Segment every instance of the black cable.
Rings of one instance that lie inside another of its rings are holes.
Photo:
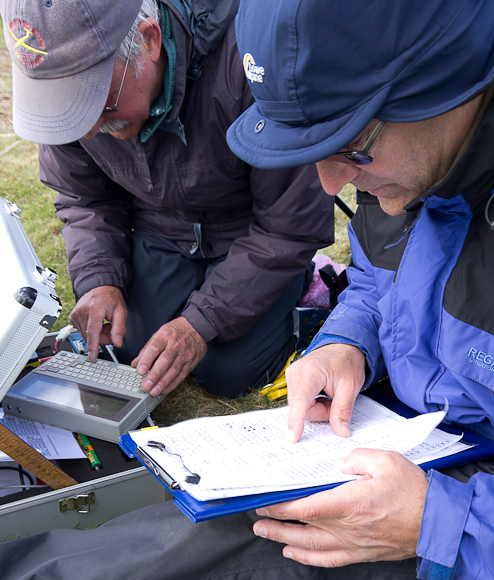
[[[354,214],[353,210],[337,195],[336,197],[335,195],[335,202],[338,207],[351,219],[353,218]]]
[[[25,482],[24,480],[26,476],[29,481],[31,487],[34,483],[33,479],[29,473],[23,469],[21,465],[18,465],[19,480],[21,485],[23,486],[21,491],[27,491],[27,487],[25,486]]]
[[[26,472],[20,464],[16,466],[0,466],[0,470],[8,470],[17,472],[19,475],[19,480],[23,491],[27,491],[28,488],[34,486],[34,482],[32,476],[27,471]],[[27,486],[24,479],[25,477],[29,480],[29,484]]]

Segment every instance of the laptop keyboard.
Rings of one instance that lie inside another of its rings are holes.
[[[36,373],[55,373],[58,377],[70,380],[76,380],[87,382],[94,384],[107,385],[135,392],[145,393],[141,386],[142,378],[133,367],[101,359],[97,359],[93,362],[89,362],[86,356],[64,351],[61,351],[35,369]]]

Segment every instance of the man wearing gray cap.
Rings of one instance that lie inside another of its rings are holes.
[[[229,129],[228,140],[233,150],[249,163],[269,169],[316,162],[325,191],[334,196],[346,182],[356,185],[359,208],[349,228],[353,259],[349,274],[349,285],[304,358],[293,364],[287,372],[290,412],[288,430],[294,443],[301,437],[305,419],[329,421],[336,434],[349,437],[349,422],[356,394],[388,374],[397,397],[421,414],[447,407],[446,421],[494,440],[494,263],[494,209],[491,202],[494,189],[494,104],[491,87],[494,80],[494,12],[491,0],[394,0],[341,2],[332,0],[244,0],[236,20],[238,46],[256,103]],[[93,545],[85,555],[93,556],[105,532],[129,547],[123,531],[145,517],[150,532],[139,526],[140,547],[171,542],[174,546],[150,551],[165,563],[188,542],[194,552],[162,574],[150,566],[147,578],[298,579],[494,579],[494,461],[486,461],[444,473],[432,470],[426,473],[400,455],[378,450],[358,449],[342,460],[341,470],[362,477],[331,490],[259,510],[252,538],[248,526],[257,517],[252,513],[190,526],[165,507],[140,511],[92,532],[73,533]],[[20,552],[34,562],[18,569],[30,578],[29,572],[53,573],[67,565],[59,555],[66,553],[68,540],[59,532],[18,543]],[[330,406],[314,399],[323,390],[333,400]],[[62,572],[52,578],[70,578]]]
[[[314,165],[298,169],[258,170],[241,161],[228,148],[225,137],[227,128],[253,101],[236,47],[233,20],[239,1],[128,0],[115,3],[98,0],[10,0],[1,4],[5,38],[13,61],[13,127],[21,137],[42,144],[39,149],[40,176],[43,183],[57,191],[56,212],[65,225],[63,232],[69,260],[69,271],[78,303],[69,318],[87,340],[90,359],[97,356],[99,342],[118,345],[120,362],[133,363],[144,378],[142,387],[153,395],[172,390],[191,372],[209,392],[234,398],[276,376],[295,349],[291,314],[310,279],[310,261],[316,250],[333,242],[333,205],[321,188]]]

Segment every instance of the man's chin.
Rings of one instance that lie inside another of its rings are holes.
[[[139,124],[131,122],[130,120],[116,120],[112,121],[109,121],[103,124],[100,128],[98,132],[101,134],[108,134],[115,138],[124,140],[129,139],[136,136],[139,132],[140,128]]]

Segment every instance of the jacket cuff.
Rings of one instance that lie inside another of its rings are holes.
[[[469,513],[473,496],[473,488],[468,484],[460,482],[439,472],[432,470],[427,473],[429,484],[426,496],[420,534],[417,549],[417,555],[424,560],[419,567],[419,578],[428,578],[422,575],[431,567],[430,562],[453,569],[457,559],[464,530]]]
[[[126,295],[126,286],[123,280],[120,276],[109,273],[100,273],[84,279],[76,284],[74,287],[74,292],[77,301],[86,293],[98,287],[105,286],[114,286],[122,290],[123,294]]]
[[[210,322],[206,318],[197,307],[188,304],[181,314],[191,325],[207,344],[211,342],[218,337],[218,332]]]

